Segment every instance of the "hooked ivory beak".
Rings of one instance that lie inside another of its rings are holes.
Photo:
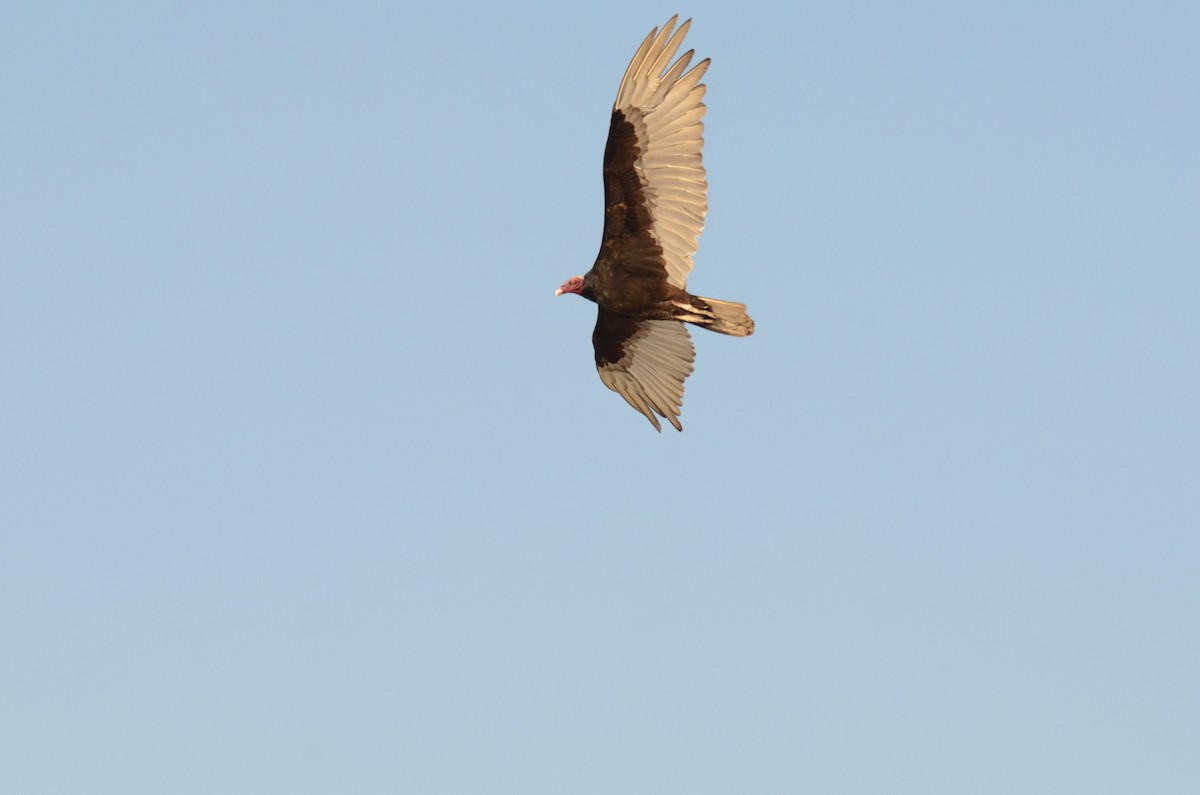
[[[559,288],[555,290],[555,297],[560,297],[563,293],[563,289]]]

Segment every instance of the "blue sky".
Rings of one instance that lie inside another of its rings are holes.
[[[0,17],[0,359],[5,369],[0,453],[0,772],[6,792],[236,793],[309,792],[1195,793],[1200,785],[1200,584],[1200,373],[1200,115],[1195,3],[958,3],[469,5],[7,2]],[[748,303],[759,330],[742,341],[699,332],[680,433],[659,433],[599,382],[591,358],[592,305],[552,290],[592,264],[601,230],[600,160],[616,84],[643,35],[677,11],[695,19],[688,43],[714,62],[707,78],[710,213],[690,285],[696,293]]]

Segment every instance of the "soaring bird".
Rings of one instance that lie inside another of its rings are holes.
[[[691,49],[671,63],[690,26],[690,19],[675,29],[677,17],[672,17],[660,30],[653,28],[636,52],[621,81],[613,108],[603,163],[605,214],[601,247],[591,270],[564,283],[555,294],[575,293],[599,305],[593,337],[596,364],[601,380],[642,414],[661,432],[660,415],[682,432],[679,418],[686,378],[693,372],[694,349],[685,323],[737,337],[752,335],[755,327],[743,304],[696,296],[685,290],[707,211],[707,182],[702,160],[705,85],[699,82],[710,64],[708,58],[687,69],[695,53]]]

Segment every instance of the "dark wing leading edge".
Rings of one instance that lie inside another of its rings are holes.
[[[635,243],[656,243],[661,249],[661,257],[667,282],[684,289],[707,212],[705,171],[701,160],[705,86],[699,82],[711,62],[706,59],[685,73],[695,52],[689,51],[670,64],[690,26],[690,19],[672,34],[677,17],[673,17],[660,31],[652,30],[634,56],[622,80],[614,106],[604,163],[605,205],[604,244],[624,238],[642,238],[616,247],[618,251],[645,251],[646,246]],[[616,276],[626,263],[615,261]]]
[[[655,414],[664,417],[679,431],[683,429],[678,418],[682,404],[685,379],[693,372],[694,349],[685,324],[672,320],[640,320],[599,308],[593,339],[597,369],[604,384],[621,395],[628,403],[643,414],[661,432],[661,426]]]

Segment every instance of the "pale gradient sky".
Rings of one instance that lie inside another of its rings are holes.
[[[69,3],[9,1],[0,6],[0,638],[0,790],[15,793],[881,793],[1194,793],[1200,790],[1200,47],[1200,6],[1190,2],[837,3],[507,4]],[[676,11],[696,19],[688,43],[714,62],[707,78],[710,212],[690,286],[698,293],[748,303],[759,329],[749,340],[696,332],[697,368],[687,387],[682,433],[659,433],[599,382],[591,358],[592,305],[552,290],[594,258],[601,228],[600,161],[616,84],[641,37]]]

